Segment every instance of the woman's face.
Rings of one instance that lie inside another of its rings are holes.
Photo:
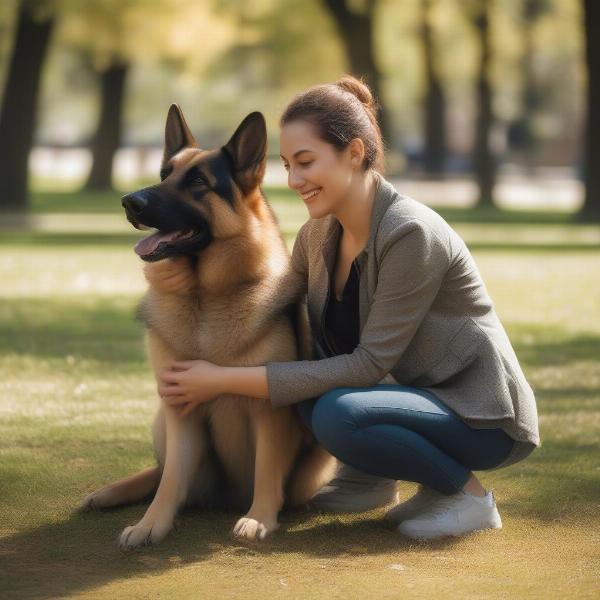
[[[356,171],[357,158],[354,149],[349,146],[341,151],[319,137],[313,125],[307,121],[295,120],[282,125],[280,136],[280,155],[288,172],[288,186],[301,195],[308,209],[311,218],[318,218],[330,214],[335,214],[338,208],[344,201],[351,187]]]

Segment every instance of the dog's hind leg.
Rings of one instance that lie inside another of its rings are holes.
[[[156,543],[163,539],[172,528],[177,510],[185,504],[193,479],[197,472],[197,466],[207,458],[207,441],[198,424],[199,415],[193,413],[183,418],[171,407],[163,406],[166,429],[166,448],[164,466],[156,495],[144,516],[137,524],[124,529],[119,540],[121,547],[130,548],[151,543]]]
[[[108,508],[125,505],[137,502],[145,498],[151,494],[157,489],[160,479],[160,470],[158,466],[147,468],[135,474],[122,479],[105,486],[86,496],[79,506],[79,510],[87,510]]]
[[[165,448],[165,428],[163,411],[159,409],[155,416],[153,428],[154,449],[157,462],[157,466],[147,468],[135,474],[107,485],[86,496],[79,506],[79,510],[86,510],[108,508],[134,503],[145,498],[157,490],[164,462]]]
[[[297,508],[306,505],[319,489],[333,478],[337,469],[337,459],[333,456],[321,446],[315,444],[303,458],[294,470],[290,478],[288,489],[288,496],[286,500],[286,507],[293,508]]]
[[[234,536],[251,540],[261,540],[279,527],[277,520],[278,514],[283,504],[284,497],[283,486],[301,444],[302,436],[291,410],[280,409],[274,410],[267,409],[258,412],[254,419],[254,429],[256,445],[254,488],[253,502],[247,514],[238,520],[232,531]]]

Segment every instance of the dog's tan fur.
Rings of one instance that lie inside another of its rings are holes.
[[[157,491],[142,520],[122,532],[119,544],[128,548],[159,541],[171,530],[177,510],[184,505],[231,507],[248,511],[233,527],[234,536],[251,540],[261,539],[278,528],[277,516],[285,501],[291,507],[304,505],[333,475],[336,460],[317,444],[291,407],[272,409],[268,401],[240,396],[226,395],[200,405],[185,418],[161,400],[153,428],[157,465],[91,493],[83,502],[83,507],[107,507],[135,502]],[[306,314],[293,289],[286,285],[290,269],[289,256],[275,217],[260,192],[265,160],[235,188],[235,210],[214,193],[207,193],[200,202],[187,198],[210,222],[214,240],[198,254],[196,263],[197,293],[188,296],[166,293],[151,286],[140,304],[140,313],[147,325],[147,351],[156,376],[174,360],[204,359],[225,366],[263,366],[267,361],[309,358],[310,341]],[[172,167],[171,180],[194,165],[204,170],[209,152],[198,149],[178,108],[171,108],[167,122],[165,162]],[[180,148],[174,153],[168,149],[170,139],[173,147]]]

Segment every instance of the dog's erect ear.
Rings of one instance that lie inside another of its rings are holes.
[[[252,112],[244,119],[223,149],[230,157],[233,164],[234,178],[243,192],[248,192],[260,184],[264,176],[266,165],[267,133],[264,116],[259,112]]]
[[[166,122],[165,133],[165,145],[162,164],[163,168],[171,157],[185,147],[198,147],[196,142],[186,122],[180,107],[176,104],[172,104],[169,109]]]

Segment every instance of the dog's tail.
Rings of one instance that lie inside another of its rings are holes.
[[[289,508],[298,508],[306,505],[319,489],[333,478],[337,469],[337,459],[324,449],[322,446],[315,444],[303,457],[297,465],[293,472],[289,483],[286,504]]]

